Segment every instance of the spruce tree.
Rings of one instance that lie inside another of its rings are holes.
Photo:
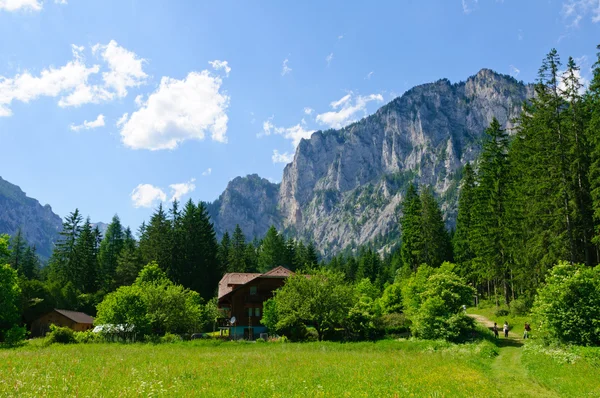
[[[407,189],[402,205],[402,215],[400,219],[401,231],[401,254],[403,263],[415,272],[421,263],[423,246],[421,230],[422,210],[422,204],[415,184],[410,184]]]
[[[108,226],[104,237],[100,245],[99,251],[100,277],[100,282],[102,287],[107,290],[112,288],[115,276],[117,265],[117,259],[123,248],[123,228],[117,215],[115,215]]]
[[[267,232],[262,242],[259,250],[258,263],[259,272],[266,272],[277,266],[282,265],[283,261],[284,247],[283,239],[274,226],[271,226]]]
[[[8,261],[12,268],[16,270],[22,276],[22,271],[24,256],[26,249],[26,242],[23,236],[21,228],[19,228],[14,236],[10,240],[10,244],[9,242],[11,252]]]
[[[421,249],[419,262],[427,264],[433,267],[439,267],[443,262],[452,260],[452,250],[450,238],[445,226],[442,213],[439,204],[435,198],[431,187],[423,187],[421,194],[421,201],[420,240]]]
[[[236,224],[233,235],[231,249],[229,257],[229,265],[228,272],[246,272],[246,242],[245,237],[239,224]]]
[[[475,183],[475,174],[471,165],[468,163],[464,166],[463,175],[460,187],[458,203],[458,211],[456,223],[456,229],[453,241],[453,249],[454,259],[458,266],[458,270],[461,276],[467,278],[471,279],[472,267],[472,261],[475,255],[471,242],[471,231],[473,227],[472,220],[472,216],[475,198],[474,199]]]
[[[232,245],[230,236],[227,230],[223,236],[220,243],[218,251],[218,259],[221,267],[226,270],[230,269],[229,261],[232,249]]]
[[[75,246],[76,256],[76,278],[71,281],[75,288],[83,293],[95,293],[98,289],[98,263],[95,249],[96,239],[88,216],[82,227]]]

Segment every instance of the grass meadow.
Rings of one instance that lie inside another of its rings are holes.
[[[79,396],[110,397],[118,396],[247,397],[297,397],[301,396],[334,397],[404,397],[408,396],[451,397],[503,397],[503,380],[495,376],[492,365],[501,349],[489,341],[460,345],[438,342],[384,340],[374,343],[250,343],[207,341],[180,342],[169,344],[127,344],[109,343],[43,346],[39,341],[28,342],[25,346],[12,349],[0,349],[0,396],[31,397]],[[523,349],[524,356],[521,364],[533,382],[560,396],[600,396],[597,378],[600,368],[584,359],[572,363],[556,360],[547,353]],[[527,385],[523,385],[524,396],[529,396]]]

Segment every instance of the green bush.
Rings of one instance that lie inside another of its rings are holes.
[[[100,333],[95,333],[90,330],[86,331],[80,332],[74,332],[74,337],[77,343],[85,344],[92,343],[98,343],[103,342],[105,341],[104,336]]]
[[[591,346],[600,346],[600,265],[593,268],[582,265],[572,265],[564,261],[553,267],[546,281],[546,285],[539,289],[532,311],[536,320],[537,329],[542,336],[563,343]]]
[[[403,334],[409,332],[410,322],[406,317],[405,314],[395,313],[389,313],[391,314],[386,314],[381,317],[381,326],[383,330],[386,335],[392,335]]]
[[[259,338],[255,340],[257,341],[255,342],[260,343],[266,343],[266,340],[262,338]]]
[[[28,333],[27,329],[24,327],[22,327],[15,325],[5,332],[4,339],[6,344],[10,346],[16,346],[22,343],[25,339]]]
[[[526,302],[525,300],[517,299],[511,301],[510,306],[510,311],[512,315],[519,316],[523,316],[528,314],[529,312],[529,306]]]
[[[46,338],[46,342],[48,345],[56,343],[61,344],[70,344],[77,343],[73,330],[67,327],[59,327],[52,324],[50,327],[50,333],[47,334]]]
[[[497,309],[494,314],[495,314],[496,317],[501,317],[506,316],[510,314],[510,312],[508,309],[504,308],[500,307],[502,308]]]
[[[174,343],[181,342],[182,340],[182,338],[178,335],[170,333],[166,333],[165,335],[160,338],[160,342],[163,343]]]

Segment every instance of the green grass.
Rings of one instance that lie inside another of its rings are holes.
[[[403,397],[407,396],[458,397],[502,397],[510,390],[512,396],[537,396],[533,394],[519,394],[520,390],[552,396],[583,396],[589,392],[598,397],[597,380],[598,368],[583,360],[575,364],[555,361],[545,353],[513,347],[514,351],[507,351],[507,347],[497,347],[488,341],[459,345],[442,342],[431,342],[408,340],[386,340],[375,343],[243,343],[212,341],[196,341],[167,344],[88,344],[43,346],[40,340],[34,340],[17,349],[0,349],[0,396],[30,397],[81,396],[110,397],[114,396],[287,397],[313,396],[322,397]],[[516,376],[513,367],[523,367]]]

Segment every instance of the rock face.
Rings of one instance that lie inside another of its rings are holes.
[[[238,223],[249,241],[255,237],[262,238],[271,225],[275,225],[278,229],[282,229],[282,219],[278,207],[279,185],[253,174],[245,177],[237,177],[229,182],[228,186],[216,201],[208,205],[208,210],[215,227],[216,234],[220,237],[227,231],[231,234]]]
[[[17,186],[6,181],[0,177],[0,234],[5,234],[14,235],[20,227],[25,238],[30,245],[36,245],[37,253],[43,258],[47,258],[51,255],[54,243],[62,226],[62,221],[60,217],[54,213],[49,205],[42,206],[37,200],[27,197],[25,193]]]
[[[508,131],[513,128],[512,119],[520,113],[522,102],[533,95],[532,87],[484,68],[465,82],[453,84],[446,79],[415,87],[381,108],[374,114],[342,129],[315,132],[310,139],[300,141],[293,162],[286,166],[280,187],[253,176],[233,180],[219,199],[212,206],[217,231],[232,230],[238,222],[248,236],[263,236],[271,223],[295,236],[313,240],[319,249],[326,255],[334,254],[349,246],[360,245],[376,240],[383,244],[399,235],[398,210],[406,184],[411,181],[432,186],[440,199],[449,226],[455,221],[458,184],[462,166],[478,157],[484,130],[495,116]]]

